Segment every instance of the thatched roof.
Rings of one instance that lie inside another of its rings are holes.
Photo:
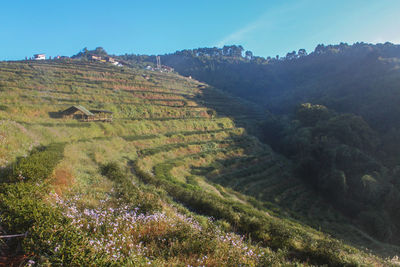
[[[64,114],[72,114],[78,110],[85,114],[85,115],[89,116],[93,116],[95,115],[84,107],[80,105],[74,105],[67,109],[62,112]]]

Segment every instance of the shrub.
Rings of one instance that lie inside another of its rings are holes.
[[[48,190],[46,185],[35,182],[29,181],[4,185],[0,194],[0,220],[8,233],[28,233],[22,242],[22,248],[25,255],[30,255],[40,265],[45,265],[50,262],[57,265],[79,266],[95,260],[99,260],[101,257],[96,256],[88,249],[81,249],[84,247],[89,247],[83,234],[76,228],[71,226],[71,219],[67,218],[62,215],[61,210],[48,203],[43,199]]]
[[[116,197],[126,203],[134,206],[140,209],[138,210],[143,213],[150,212],[161,210],[161,205],[158,196],[152,193],[140,190],[138,187],[133,184],[131,179],[123,172],[121,168],[118,164],[114,162],[110,162],[101,166],[101,173],[109,179],[114,182],[116,190]]]
[[[65,143],[54,143],[44,147],[38,147],[32,150],[27,157],[21,157],[16,160],[16,162],[11,165],[6,172],[5,178],[4,182],[15,182],[24,180],[41,181],[50,176],[56,164],[62,159]]]

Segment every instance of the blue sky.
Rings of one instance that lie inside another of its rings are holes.
[[[85,47],[92,49],[100,45],[112,54],[134,53],[139,54],[162,54],[184,49],[203,47],[222,46],[226,44],[241,44],[247,50],[251,50],[256,55],[265,56],[285,55],[287,52],[304,48],[308,51],[313,50],[317,44],[336,44],[342,42],[353,43],[359,41],[375,43],[388,41],[400,44],[400,0],[295,0],[250,0],[246,1],[210,0],[197,1],[173,0],[156,1],[116,0],[111,1],[99,0],[70,0],[66,1],[56,0],[2,0],[0,4],[0,60],[22,59],[35,53],[45,53],[52,56],[59,55],[71,56]]]

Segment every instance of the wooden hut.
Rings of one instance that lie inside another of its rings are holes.
[[[90,111],[84,107],[80,105],[74,105],[65,110],[61,112],[62,117],[65,118],[73,118],[81,121],[85,121],[87,122],[92,121],[96,121],[111,122],[112,120],[112,114],[114,114],[110,111],[104,110],[90,110]]]
[[[61,112],[63,118],[72,118],[77,119],[83,121],[93,121],[93,120],[95,116],[94,114],[82,106],[80,105],[75,105]]]

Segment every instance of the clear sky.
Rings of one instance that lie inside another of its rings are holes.
[[[92,49],[101,45],[110,54],[134,53],[139,54],[162,54],[184,49],[215,46],[220,47],[226,44],[241,44],[247,50],[251,50],[256,55],[265,56],[285,55],[287,52],[304,48],[308,51],[313,50],[317,44],[336,44],[342,42],[352,43],[362,41],[371,43],[384,42],[400,43],[400,0],[246,0],[205,0],[201,1],[181,0],[145,1],[137,0],[0,0],[0,60],[22,59],[26,56],[30,57],[35,53],[45,53],[52,56],[59,55],[71,56],[85,47]]]

